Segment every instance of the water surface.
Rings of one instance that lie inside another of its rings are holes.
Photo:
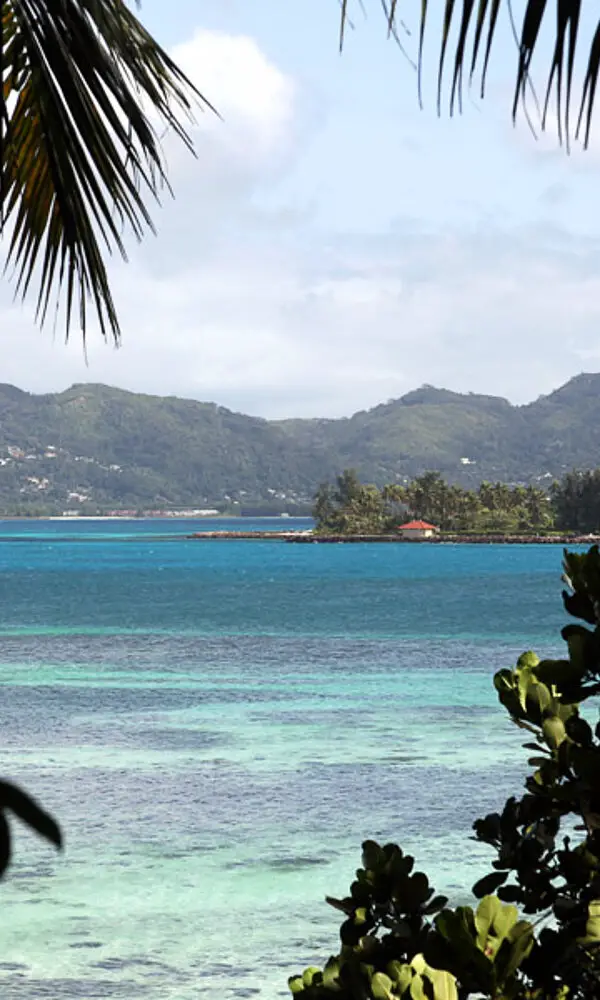
[[[0,522],[0,711],[2,773],[19,779],[61,818],[68,844],[62,858],[19,830],[16,863],[1,889],[4,915],[0,989],[4,998],[191,1000],[203,996],[271,998],[286,994],[287,975],[337,950],[337,914],[323,903],[324,894],[343,894],[359,861],[360,843],[366,836],[401,842],[456,903],[466,901],[470,884],[486,870],[487,853],[469,839],[472,820],[521,789],[522,739],[497,706],[491,682],[494,670],[512,663],[523,648],[555,653],[564,619],[560,598],[561,548],[552,546],[303,546],[267,541],[191,542],[182,537],[199,526],[185,522]]]

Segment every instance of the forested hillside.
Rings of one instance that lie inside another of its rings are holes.
[[[600,375],[580,375],[550,395],[520,408],[500,398],[473,394],[463,395],[426,386],[397,399],[345,418],[270,421],[233,412],[213,403],[137,394],[99,385],[77,385],[59,394],[33,395],[8,385],[0,386],[0,507],[2,511],[129,508],[141,509],[192,506],[238,507],[262,502],[293,511],[298,503],[308,504],[320,482],[330,479],[346,466],[356,469],[361,479],[381,485],[411,479],[427,470],[438,469],[448,481],[472,486],[486,480],[514,483],[547,483],[574,467],[591,469],[600,463]]]

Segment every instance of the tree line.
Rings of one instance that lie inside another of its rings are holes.
[[[335,534],[375,534],[392,532],[408,517],[428,521],[444,532],[500,533],[507,534],[526,532],[542,533],[556,530],[590,533],[600,530],[600,469],[568,472],[546,490],[533,485],[510,485],[500,482],[482,482],[477,489],[470,489],[446,482],[438,472],[427,472],[406,484],[388,484],[379,489],[376,485],[362,483],[354,470],[348,468],[332,483],[323,483],[316,493],[313,513],[317,532]]]

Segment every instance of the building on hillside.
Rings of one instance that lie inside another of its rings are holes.
[[[433,537],[440,530],[435,526],[427,522],[420,520],[414,520],[398,526],[398,530],[404,538],[411,539],[425,539]]]

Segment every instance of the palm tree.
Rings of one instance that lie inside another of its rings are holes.
[[[533,528],[546,528],[552,523],[552,511],[550,498],[545,491],[533,485],[528,485],[524,492],[524,501],[523,506],[526,513],[529,525]]]
[[[481,503],[487,510],[495,510],[496,497],[495,488],[491,482],[485,480],[481,482],[478,491],[478,496]]]
[[[38,284],[37,314],[43,323],[54,292],[65,291],[67,335],[75,308],[84,338],[88,324],[88,303],[93,306],[103,335],[119,340],[119,324],[107,277],[105,255],[116,250],[125,258],[123,231],[128,226],[138,240],[152,224],[148,206],[168,186],[159,134],[170,128],[190,150],[193,146],[185,122],[192,121],[193,108],[211,107],[122,0],[0,0],[1,21],[0,56],[0,235],[7,240],[7,261],[15,270],[18,291],[25,297],[33,278]]]
[[[581,0],[521,0],[522,17],[520,25],[515,23],[511,0],[448,0],[438,3],[422,1],[418,29],[418,93],[421,101],[421,79],[425,36],[429,18],[435,15],[437,23],[442,25],[437,62],[438,94],[438,111],[441,107],[444,84],[448,84],[450,114],[461,105],[465,79],[469,85],[478,77],[480,96],[484,96],[487,72],[500,20],[505,15],[515,36],[515,68],[512,113],[514,119],[521,104],[528,119],[526,100],[529,93],[540,112],[540,123],[542,130],[546,127],[552,90],[555,86],[558,138],[568,146],[572,136],[581,137],[586,148],[589,141],[594,100],[600,67],[600,19],[592,30],[585,24],[585,33],[589,36],[585,45],[585,70],[577,103],[574,132],[572,97],[582,6]],[[547,18],[551,19],[554,43],[549,63],[543,75],[543,99],[539,107],[531,72],[532,59],[537,49],[543,24]],[[388,33],[402,48],[408,31],[404,21],[408,5],[400,0],[378,0],[385,17]],[[365,9],[365,0],[340,0],[341,12],[340,48],[344,43],[345,33],[350,26],[353,3]],[[437,20],[443,10],[442,21]]]
[[[43,323],[55,292],[65,291],[67,335],[74,311],[85,338],[90,302],[104,336],[120,337],[119,323],[106,272],[106,256],[116,251],[125,257],[123,230],[128,226],[138,240],[152,225],[148,204],[158,199],[161,189],[168,186],[159,135],[167,127],[192,149],[185,121],[191,119],[193,108],[212,107],[126,6],[125,0],[0,0],[0,236],[7,240],[7,263],[13,266],[19,292],[25,297],[33,281],[38,283],[37,314]],[[548,70],[541,124],[544,128],[551,86],[556,84],[558,134],[568,145],[572,130],[571,100],[575,57],[579,35],[581,0],[523,0],[524,14],[515,55],[514,116],[531,88],[530,69],[545,14],[554,7],[555,47]],[[478,72],[482,94],[500,15],[511,13],[510,0],[445,0],[438,61],[438,105],[448,67],[450,112],[461,101],[465,77],[471,82]],[[600,64],[600,22],[591,36],[575,128],[587,146]],[[402,44],[401,0],[379,0],[389,34]],[[419,92],[428,9],[436,6],[422,0],[418,50]],[[351,21],[351,0],[341,0],[341,45]],[[367,0],[356,0],[358,10]]]

